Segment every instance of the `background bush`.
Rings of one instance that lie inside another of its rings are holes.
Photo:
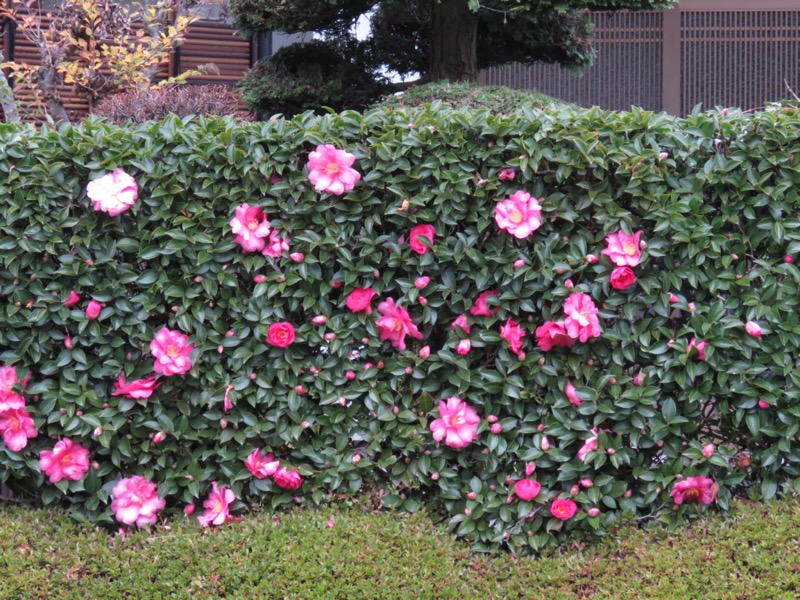
[[[33,374],[25,394],[39,433],[20,454],[2,448],[0,479],[14,490],[68,506],[76,518],[110,522],[109,491],[120,477],[139,473],[156,481],[171,510],[205,498],[213,480],[232,487],[238,497],[275,508],[319,502],[367,490],[386,506],[412,511],[426,503],[448,517],[448,526],[483,549],[496,544],[537,549],[555,544],[561,531],[607,532],[622,513],[646,519],[673,519],[669,492],[678,475],[707,474],[720,484],[719,505],[747,489],[767,500],[783,485],[798,488],[798,295],[799,270],[783,258],[800,250],[798,207],[800,116],[789,109],[750,115],[696,114],[685,120],[639,111],[624,113],[565,108],[500,116],[482,112],[384,110],[243,124],[221,119],[186,122],[176,119],[121,128],[95,121],[58,130],[0,126],[0,271],[0,361]],[[149,342],[162,326],[181,329],[195,345],[194,366],[185,376],[170,376],[147,402],[110,396],[117,375],[140,378],[152,372]],[[559,315],[570,291],[589,293],[601,310],[602,338],[542,354],[532,342],[534,328]],[[227,224],[241,202],[260,205],[291,238],[291,251],[306,254],[302,263],[242,254]],[[401,353],[379,340],[374,314],[352,313],[343,303],[354,286],[371,287],[406,306],[425,337]],[[438,415],[437,401],[455,395],[467,400],[483,418],[496,414],[504,432],[492,435],[484,419],[476,442],[461,451],[433,444],[428,424]],[[306,155],[322,142],[355,152],[362,181],[342,198],[318,193],[307,183]],[[634,287],[619,291],[609,287],[609,260],[589,265],[584,256],[601,252],[607,232],[642,229],[647,245]],[[115,218],[93,211],[85,193],[86,182],[118,166],[128,170],[140,184],[140,199],[132,211]],[[96,465],[82,481],[51,485],[39,471],[37,455],[65,434],[89,447]],[[495,227],[494,204],[520,188],[542,198],[544,223],[532,237],[518,242]],[[250,476],[242,461],[256,446],[270,450],[305,476],[302,489],[292,493]],[[472,318],[472,352],[459,357],[450,324],[488,289],[500,289],[496,316]],[[594,483],[575,497],[581,512],[565,523],[550,517],[546,505],[585,477]],[[542,491],[532,503],[509,500],[511,484],[533,460]],[[523,322],[529,333],[521,362],[497,332],[509,316]],[[408,230],[424,222],[436,226],[435,250],[419,256],[408,247]],[[264,344],[269,324],[290,320],[298,338],[287,350]],[[601,429],[596,456],[586,465],[575,456],[593,427]],[[686,358],[689,338],[708,340],[705,363]],[[97,321],[87,321],[82,308],[91,297],[106,305]],[[569,378],[586,401],[574,408],[563,393]],[[420,274],[432,277],[423,307],[413,282]],[[742,328],[746,320],[759,321],[766,334],[753,339]],[[236,408],[223,415],[223,392],[230,383]],[[72,288],[85,302],[69,310],[62,305]],[[706,460],[700,448],[713,440],[718,451]],[[516,169],[514,181],[499,181],[501,168]],[[329,316],[326,327],[310,323],[317,313]],[[433,349],[427,361],[416,354],[425,343]],[[675,515],[695,512],[695,505],[683,504]],[[159,430],[168,434],[157,446],[150,439]],[[602,508],[599,517],[587,518],[590,507]],[[641,370],[645,385],[631,385]],[[685,300],[671,305],[670,292]]]
[[[401,94],[387,96],[380,104],[387,107],[417,107],[437,101],[444,105],[460,110],[470,109],[483,110],[499,113],[510,113],[523,109],[540,109],[559,101],[535,91],[514,89],[502,86],[483,86],[475,83],[442,81],[414,86]]]

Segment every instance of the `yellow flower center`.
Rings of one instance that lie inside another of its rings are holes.
[[[402,324],[399,320],[395,319],[393,327],[394,331],[398,332],[402,330],[403,329],[403,325]]]
[[[259,226],[259,222],[258,221],[254,219],[250,219],[247,224],[247,228],[251,231],[252,231],[256,230]]]
[[[512,209],[508,217],[512,223],[517,224],[521,223],[523,219],[522,212],[517,209]]]
[[[174,358],[178,357],[180,355],[180,351],[175,345],[171,344],[167,346],[167,350],[166,352],[169,357]]]
[[[339,165],[336,163],[328,163],[325,168],[325,172],[330,175],[335,175],[339,173],[340,169]]]
[[[452,426],[460,426],[464,424],[465,420],[462,414],[460,413],[455,414],[457,415],[452,416],[450,421]]]
[[[627,241],[622,244],[623,251],[628,255],[635,255],[636,251],[636,246],[633,242],[629,241]]]
[[[699,500],[701,496],[700,490],[693,488],[686,491],[684,495],[687,500],[691,501],[695,501],[695,502]]]

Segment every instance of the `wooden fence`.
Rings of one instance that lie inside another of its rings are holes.
[[[784,79],[796,92],[800,86],[800,0],[761,0],[757,3],[744,0],[682,0],[677,8],[668,11],[642,12],[590,13],[595,27],[595,46],[597,55],[594,65],[582,76],[577,76],[566,69],[547,64],[513,65],[488,69],[480,75],[483,83],[534,89],[564,100],[587,106],[598,105],[608,109],[625,110],[634,104],[651,110],[664,110],[672,114],[687,114],[697,103],[708,109],[716,106],[756,108],[767,102],[790,98]]]

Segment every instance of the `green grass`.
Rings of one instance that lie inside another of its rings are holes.
[[[442,81],[412,87],[400,96],[391,96],[384,100],[380,105],[398,107],[414,107],[433,102],[437,100],[455,109],[467,108],[488,110],[494,113],[502,113],[507,114],[523,108],[537,108],[561,102],[553,98],[532,90],[522,90],[499,86],[483,86],[473,83],[457,83]]]
[[[343,509],[299,511],[279,516],[259,515],[212,530],[201,530],[195,519],[172,523],[169,531],[163,528],[129,534],[125,539],[75,523],[59,512],[8,507],[0,508],[0,598],[462,598],[796,598],[800,584],[799,550],[800,501],[792,499],[766,505],[738,502],[728,515],[705,518],[672,534],[623,527],[612,539],[593,544],[578,543],[543,558],[473,555],[423,514],[410,516]],[[336,520],[333,530],[325,527],[330,516]]]

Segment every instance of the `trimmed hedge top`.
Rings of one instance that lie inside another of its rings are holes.
[[[798,350],[798,214],[800,116],[793,110],[778,110],[747,116],[714,112],[678,119],[637,110],[627,114],[569,108],[501,116],[480,112],[438,112],[436,105],[424,110],[380,110],[239,125],[224,119],[186,122],[176,119],[121,128],[96,121],[56,130],[0,126],[0,364],[15,366],[31,425],[0,423],[14,441],[0,445],[1,477],[12,489],[68,505],[77,518],[111,522],[112,490],[154,481],[168,511],[211,498],[258,499],[273,508],[371,491],[387,506],[413,510],[426,503],[449,516],[448,525],[483,549],[495,544],[538,549],[556,544],[560,530],[604,533],[622,513],[664,519],[715,500],[725,508],[732,494],[754,484],[767,499],[783,484],[797,488],[800,451],[793,439],[800,426]],[[123,169],[137,183],[138,199],[118,217],[94,210],[86,186],[117,169]],[[309,173],[309,155],[326,145],[352,154],[359,179],[339,195],[321,191],[327,178]],[[243,203],[259,209],[279,238],[271,253],[247,252],[230,227]],[[62,437],[89,450],[89,469],[79,479],[54,482],[39,463],[42,451],[67,452]],[[514,235],[520,222],[532,223],[526,236]],[[622,265],[620,252],[638,256]],[[81,300],[66,307],[72,290]],[[151,513],[163,504],[152,495]]]

